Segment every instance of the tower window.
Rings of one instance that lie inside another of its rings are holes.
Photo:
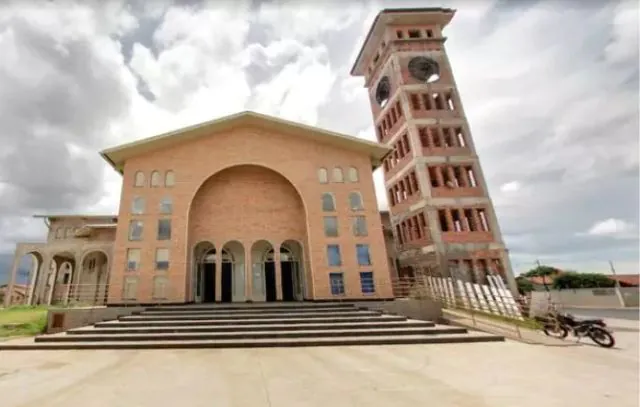
[[[403,39],[404,37],[404,32],[401,30],[397,30],[396,33],[397,38],[399,39]]]
[[[409,30],[408,33],[409,38],[420,38],[421,36],[421,32],[418,30]]]
[[[427,38],[433,38],[433,30],[429,29],[428,30],[427,28],[426,33]]]
[[[381,79],[376,88],[375,97],[377,102],[381,107],[385,106],[389,99],[391,91],[391,86],[389,78],[386,76]]]

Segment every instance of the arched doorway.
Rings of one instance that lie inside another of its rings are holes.
[[[23,254],[19,260],[18,275],[15,282],[20,285],[23,281],[20,275],[20,270],[29,270],[29,273],[26,277],[26,286],[24,292],[24,298],[21,302],[26,305],[33,305],[35,297],[37,285],[39,281],[41,274],[43,274],[43,264],[44,262],[42,254],[36,251],[34,251]]]
[[[241,262],[246,270],[245,274],[232,273],[232,281],[239,282],[243,278],[244,288],[234,285],[232,300],[243,298],[238,295],[244,293],[244,301],[265,301],[269,290],[269,298],[275,300],[275,264],[272,259],[264,258],[267,251],[274,248],[269,242],[280,242],[288,238],[303,241],[307,241],[306,214],[304,202],[297,188],[281,173],[261,165],[244,164],[227,167],[216,172],[204,180],[194,193],[189,209],[188,228],[188,239],[190,246],[202,241],[226,242],[231,240],[245,243],[245,258],[239,259],[237,250],[228,248],[236,265],[231,268],[238,271]],[[218,251],[222,250],[222,246],[217,246]],[[223,291],[218,286],[218,292]],[[220,285],[221,274],[218,279]]]
[[[281,281],[282,293],[282,301],[302,301],[304,294],[304,283],[303,260],[302,262],[303,252],[302,246],[299,242],[292,240],[288,240],[283,242],[280,248]]]
[[[215,301],[216,281],[216,248],[211,242],[200,242],[195,245],[194,250],[193,285],[194,302],[199,303],[210,303]]]
[[[86,253],[82,258],[79,273],[78,283],[75,290],[75,300],[84,304],[101,304],[106,301],[108,268],[108,257],[106,253],[97,250]]]
[[[223,248],[221,284],[221,302],[241,302],[245,300],[245,277],[244,246],[238,241],[231,241],[224,244]]]
[[[276,301],[276,290],[275,267],[273,252],[273,247],[271,243],[265,240],[260,240],[253,243],[251,250],[252,266],[252,271],[251,284],[252,290],[250,298],[254,301]]]

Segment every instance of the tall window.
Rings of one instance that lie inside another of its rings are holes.
[[[370,257],[369,246],[368,244],[357,244],[356,246],[358,265],[362,266],[366,266],[371,265],[371,261]]]
[[[160,202],[159,208],[159,212],[162,214],[171,214],[172,212],[172,201],[171,197],[163,197]]]
[[[343,273],[331,273],[329,274],[331,293],[333,295],[343,295],[345,292],[344,286]]]
[[[129,226],[129,240],[132,241],[137,241],[142,240],[143,230],[143,222],[140,220],[131,220]]]
[[[375,285],[373,277],[373,272],[360,272],[360,276],[361,292],[364,294],[371,294],[375,292]]]
[[[354,216],[356,217],[352,217],[352,231],[354,236],[360,236],[360,237],[368,235],[368,231],[366,222],[366,218],[363,216]]]
[[[325,212],[331,212],[335,211],[335,201],[333,195],[330,193],[324,193],[322,196],[322,210]]]
[[[328,183],[328,173],[326,168],[322,168],[318,169],[318,179],[320,183],[324,184]]]
[[[143,214],[145,209],[145,199],[142,197],[134,197],[132,204],[131,213],[134,214]]]
[[[158,248],[157,250],[156,248],[155,261],[155,268],[158,270],[167,270],[169,267],[169,249],[167,248]]]
[[[160,172],[157,171],[153,171],[151,175],[151,186],[154,187],[159,187],[161,184],[161,177]]]
[[[145,183],[145,176],[144,172],[140,171],[138,171],[135,173],[134,180],[134,186],[137,187],[143,187]]]
[[[360,193],[358,192],[351,192],[349,195],[349,204],[352,211],[356,211],[363,210],[363,206],[362,197]]]
[[[137,249],[128,249],[127,252],[127,271],[135,271],[139,269],[141,254],[141,250],[136,248]]]
[[[157,240],[170,240],[171,238],[171,220],[169,219],[159,219],[158,222],[157,236]]]
[[[323,220],[324,222],[324,228],[325,236],[328,237],[337,237],[338,235],[338,221],[336,216],[325,216]]]
[[[123,300],[136,300],[137,294],[137,288],[138,278],[135,276],[125,276],[123,283]]]
[[[171,170],[167,170],[165,174],[165,187],[170,187],[174,186],[175,182],[175,175],[174,171]]]
[[[344,181],[342,168],[338,167],[334,167],[332,173],[332,178],[333,182],[336,182],[341,183]]]
[[[340,249],[339,245],[328,245],[327,248],[327,252],[328,262],[329,266],[339,266],[342,264],[341,260],[341,256]]]
[[[153,279],[153,284],[152,299],[167,299],[167,294],[168,289],[167,289],[169,282],[167,276],[155,276]]]
[[[353,167],[350,167],[348,171],[348,178],[350,182],[354,183],[359,182],[359,176],[357,168]]]

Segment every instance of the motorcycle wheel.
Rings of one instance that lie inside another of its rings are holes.
[[[615,340],[613,336],[609,332],[602,328],[594,327],[589,331],[589,337],[597,344],[602,347],[607,348],[612,348],[615,344]]]
[[[554,337],[562,339],[566,338],[568,335],[568,331],[565,327],[555,324],[548,324],[543,327],[543,332],[548,336]]]

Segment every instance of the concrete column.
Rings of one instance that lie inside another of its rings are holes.
[[[274,259],[275,265],[274,263],[275,272],[276,298],[277,302],[282,300],[282,279],[280,250],[280,245],[274,247]],[[266,279],[266,274],[265,277]]]
[[[54,260],[55,262],[55,268],[51,274],[48,279],[50,282],[50,287],[47,295],[46,302],[47,305],[51,305],[52,299],[53,299],[53,295],[56,289],[58,274],[59,271],[62,263]]]
[[[445,185],[445,183],[443,173],[444,167],[442,166],[435,166],[434,168],[435,170],[438,187],[446,186]]]
[[[466,168],[463,166],[458,166],[459,170],[460,170],[461,180],[460,179],[461,183],[460,187],[467,188],[471,187],[471,185],[469,177]]]
[[[215,301],[221,301],[221,284],[222,278],[221,280],[222,270],[222,258],[223,252],[221,247],[217,252],[216,261],[215,284]]]
[[[34,292],[37,282],[37,278],[39,274],[39,270],[43,267],[40,261],[36,259],[33,263],[29,276],[28,291],[26,294],[26,305],[32,305]]]
[[[71,286],[70,291],[69,289],[71,299],[78,299],[78,297],[84,295],[84,287],[80,286],[81,276],[84,271],[84,257],[80,254],[76,254],[72,263],[72,273],[71,278],[69,283]],[[59,266],[56,264],[57,268]]]
[[[450,232],[451,232],[455,231],[455,227],[452,215],[452,209],[448,208],[444,208],[445,212],[446,220],[449,231]]]
[[[4,302],[4,307],[6,308],[10,306],[12,301],[11,301],[15,284],[16,276],[19,264],[21,257],[20,255],[21,251],[16,248],[16,250],[14,254],[14,258],[11,271],[8,287],[8,289],[5,293]]]
[[[447,174],[450,182],[455,184],[458,186],[453,167],[450,165],[449,164],[446,168]]]

